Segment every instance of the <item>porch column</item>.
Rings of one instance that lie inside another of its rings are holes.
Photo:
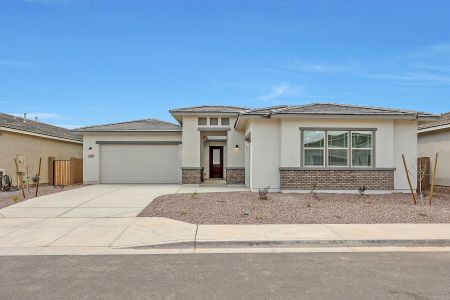
[[[182,147],[182,184],[200,184],[202,179],[201,157],[201,146],[200,131],[198,131],[197,118],[189,117],[183,118]]]

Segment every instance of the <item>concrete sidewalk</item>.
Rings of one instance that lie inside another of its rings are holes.
[[[213,248],[240,248],[243,252],[250,248],[292,248],[332,246],[349,250],[356,247],[381,246],[417,246],[416,243],[421,246],[450,246],[450,224],[370,224],[348,225],[344,224],[334,225],[196,225],[163,218],[12,218],[2,218],[0,222],[0,254],[4,255],[84,254],[149,253],[153,252],[172,253],[191,253]],[[444,247],[439,250],[450,249]]]

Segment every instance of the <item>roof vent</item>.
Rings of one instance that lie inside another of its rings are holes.
[[[24,113],[23,120],[24,123],[28,122],[27,121],[27,113]]]

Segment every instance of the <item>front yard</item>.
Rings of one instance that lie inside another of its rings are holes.
[[[422,204],[419,199],[417,205],[412,205],[410,194],[363,195],[355,194],[318,194],[314,193],[302,194],[269,193],[268,200],[258,200],[258,193],[244,192],[231,192],[227,193],[171,194],[158,197],[145,208],[138,216],[143,217],[164,217],[195,224],[360,224],[383,223],[450,223],[450,195],[435,195],[432,206]],[[424,202],[428,201],[424,197]]]

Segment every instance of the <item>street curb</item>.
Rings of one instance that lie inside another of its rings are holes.
[[[169,242],[167,243],[154,243],[150,244],[121,247],[123,249],[164,249],[187,248],[192,248],[196,249],[203,248],[261,248],[276,247],[280,248],[285,247],[289,248],[300,247],[441,247],[450,246],[450,239],[425,239],[403,240],[394,239],[392,240],[385,239],[383,240],[232,240],[200,241]]]

